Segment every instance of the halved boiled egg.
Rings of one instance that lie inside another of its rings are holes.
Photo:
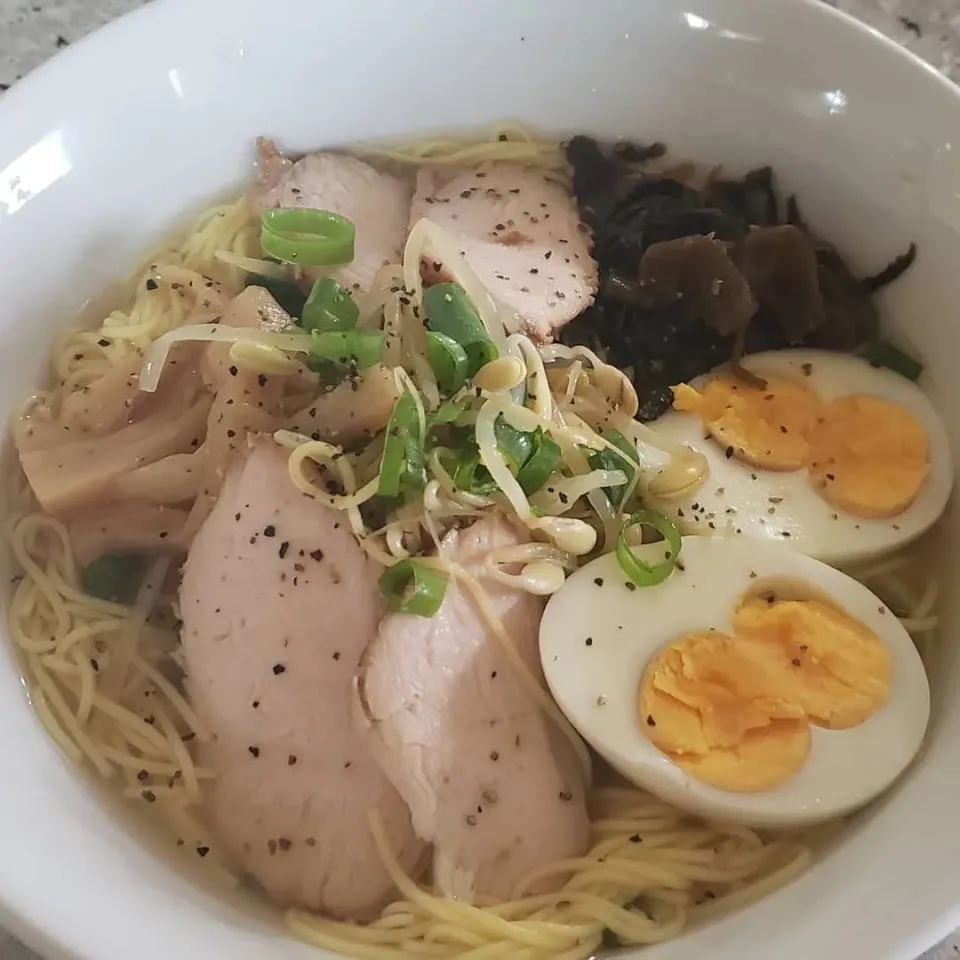
[[[921,745],[930,713],[927,676],[913,642],[899,621],[871,591],[840,571],[781,544],[738,538],[684,537],[678,567],[663,583],[640,588],[628,580],[614,554],[604,555],[574,573],[548,603],[540,628],[540,657],[550,691],[567,718],[593,748],[626,778],[669,802],[698,815],[757,826],[790,827],[824,820],[860,807],[888,787],[907,766]],[[663,556],[663,543],[635,548],[637,556],[653,564]]]
[[[946,432],[927,395],[911,381],[853,356],[814,350],[787,350],[749,356],[744,367],[758,379],[745,379],[720,370],[675,389],[675,408],[652,425],[665,438],[688,446],[706,456],[710,475],[697,489],[670,500],[647,497],[648,504],[676,521],[683,533],[742,535],[782,541],[827,562],[848,562],[888,553],[922,535],[944,511],[953,483],[953,466]]]

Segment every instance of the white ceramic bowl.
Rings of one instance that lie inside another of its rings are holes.
[[[876,269],[913,239],[919,243],[920,263],[884,302],[906,340],[923,354],[956,450],[960,434],[960,232],[960,169],[952,139],[960,128],[960,94],[932,71],[885,40],[811,0],[551,0],[484,0],[483,4],[372,0],[159,0],[63,53],[4,97],[0,110],[0,403],[7,410],[38,375],[49,340],[87,297],[128,272],[139,253],[213,195],[237,187],[251,174],[251,139],[264,132],[295,149],[517,118],[553,131],[665,139],[677,153],[742,168],[770,161],[786,189],[798,192],[809,220],[865,269]],[[137,834],[104,807],[95,789],[69,767],[32,716],[7,646],[0,649],[0,917],[45,954],[95,960],[251,960],[319,957],[253,911],[216,900],[148,851]],[[647,960],[709,956],[714,960],[909,960],[960,923],[960,663],[957,659],[958,591],[947,590],[946,652],[933,680],[936,706],[928,752],[897,790],[809,873],[773,897],[707,928],[642,953]],[[939,565],[952,578],[960,531],[947,521]]]

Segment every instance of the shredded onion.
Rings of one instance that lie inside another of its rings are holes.
[[[548,513],[558,516],[569,512],[580,498],[594,491],[613,486],[624,486],[627,482],[627,477],[624,471],[616,470],[593,470],[588,473],[552,482],[549,489],[538,500],[538,506],[542,506]]]
[[[398,295],[394,295],[386,301],[383,310],[384,348],[382,355],[382,362],[386,367],[398,367],[403,360],[403,348],[402,344],[403,332],[403,314]]]
[[[543,419],[548,421],[553,419],[553,401],[545,368],[540,353],[527,336],[515,334],[508,338],[509,348],[514,355],[518,354],[525,363],[528,373],[526,399],[532,399],[534,412]]]
[[[617,512],[609,499],[601,489],[595,488],[586,491],[587,498],[601,522],[604,536],[604,546],[614,543],[619,533],[620,525]],[[578,446],[572,445],[564,449],[564,459],[568,466],[578,475],[588,475],[591,471],[588,460]]]
[[[217,260],[238,268],[248,273],[255,273],[275,279],[292,281],[294,277],[290,268],[270,260],[249,257],[226,250],[217,250],[214,255]]]
[[[204,341],[234,344],[242,341],[271,347],[288,352],[306,352],[310,340],[306,334],[276,333],[256,329],[227,327],[216,324],[200,324],[177,328],[161,336],[147,349],[139,382],[140,390],[150,393],[155,392],[171,348],[177,343],[189,341]]]
[[[239,340],[231,345],[229,355],[231,362],[241,368],[260,373],[279,375],[296,375],[309,372],[305,366],[289,355],[276,347],[247,340]]]
[[[402,266],[395,264],[386,264],[377,271],[371,284],[370,291],[358,302],[358,317],[357,324],[358,328],[370,328],[378,326],[377,319],[389,301],[398,297],[403,280],[403,273]]]
[[[412,535],[402,523],[390,523],[385,530],[385,540],[387,548],[393,557],[397,559],[406,559],[412,556],[412,552],[405,546],[405,540],[408,535]],[[415,549],[419,549],[420,545],[418,538],[413,538],[416,540]]]

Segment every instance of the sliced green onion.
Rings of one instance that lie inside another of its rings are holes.
[[[307,357],[307,366],[311,371],[319,375],[324,388],[334,387],[345,381],[349,374],[349,369],[333,361],[320,358]]]
[[[436,614],[442,604],[448,583],[448,577],[423,563],[412,559],[405,559],[384,570],[379,579],[380,591],[391,610],[429,618]]]
[[[551,437],[539,429],[532,432],[519,431],[499,416],[494,425],[498,452],[503,456],[508,468],[527,495],[532,494],[542,486],[556,470],[561,456],[560,448]],[[476,445],[471,441],[458,455],[456,462],[450,465],[450,471],[457,488],[466,492],[486,496],[498,491],[499,487],[482,462]]]
[[[307,350],[311,358],[315,360],[336,362],[345,366],[355,365],[358,370],[367,369],[380,361],[383,346],[384,336],[381,331],[369,330],[313,332]]]
[[[464,347],[451,337],[435,331],[428,331],[427,336],[427,355],[430,366],[434,373],[441,393],[448,396],[457,392],[465,384],[469,371],[469,360]]]
[[[460,457],[452,474],[453,479],[457,489],[476,495],[487,496],[497,491],[499,488],[486,469],[480,462],[479,452],[474,449]]]
[[[261,247],[265,253],[281,261],[306,266],[324,266],[350,263],[354,258],[355,228],[351,220],[330,211],[306,208],[276,208],[264,211],[261,216]]]
[[[488,363],[498,358],[498,352],[496,346],[490,339],[464,345],[468,357],[471,376]]]
[[[424,438],[420,436],[420,424],[416,398],[406,389],[397,400],[387,426],[379,472],[378,493],[381,497],[396,498],[402,494],[423,489],[426,484],[426,475],[424,449]]]
[[[85,594],[110,602],[128,605],[134,601],[146,569],[146,560],[141,556],[129,554],[104,554],[84,567],[81,574],[81,587]]]
[[[592,453],[588,458],[589,465],[596,470],[621,470],[627,475],[627,484],[623,486],[603,488],[606,494],[613,505],[619,507],[625,493],[632,481],[637,469],[637,456],[636,449],[622,433],[614,429],[610,429],[602,432],[602,437],[623,453],[622,458],[608,448]]]
[[[338,331],[343,332],[355,330],[359,314],[359,308],[348,290],[331,277],[324,277],[315,282],[302,308],[302,325],[305,330],[321,332]]]
[[[520,431],[508,424],[502,417],[498,417],[494,424],[494,429],[498,450],[504,457],[512,474],[516,477],[529,459],[533,449],[533,433]]]
[[[434,428],[456,422],[466,409],[465,404],[457,402],[447,401],[440,404],[437,410],[428,416],[427,432],[431,432]]]
[[[429,328],[454,340],[464,348],[469,361],[468,375],[471,376],[486,363],[498,357],[497,348],[490,339],[483,324],[463,290],[455,283],[440,283],[426,289],[423,295],[424,307]]]
[[[617,540],[616,554],[620,567],[633,583],[642,587],[655,585],[667,579],[677,565],[681,549],[681,537],[675,524],[667,518],[651,510],[643,510],[630,516],[624,525]],[[656,564],[650,564],[637,557],[627,540],[627,533],[633,527],[639,525],[652,527],[663,536],[668,549],[664,560]]]
[[[280,307],[288,313],[292,318],[301,318],[306,297],[301,289],[294,281],[275,278],[256,273],[249,273],[245,279],[244,287],[257,286],[264,288],[272,295]]]
[[[913,358],[888,341],[882,338],[877,338],[864,346],[860,354],[874,366],[887,368],[912,381],[916,381],[920,376],[924,368],[922,363]]]
[[[533,445],[530,455],[515,477],[525,494],[531,495],[542,487],[556,470],[561,456],[561,450],[558,444],[547,434],[539,428],[533,435]]]

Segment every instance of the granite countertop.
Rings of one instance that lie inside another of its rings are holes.
[[[150,0],[0,0],[0,94],[62,47],[66,46],[110,20]],[[960,0],[826,0],[866,21],[919,54],[960,83]],[[40,960],[32,952],[0,929],[0,960]],[[918,960],[960,960],[960,935],[959,931]]]

